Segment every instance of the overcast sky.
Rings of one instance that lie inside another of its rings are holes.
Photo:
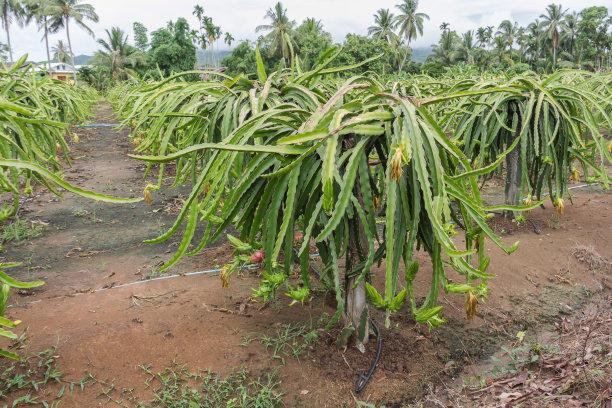
[[[256,40],[255,27],[263,23],[266,10],[274,5],[275,0],[210,0],[204,1],[184,0],[87,0],[95,7],[100,19],[99,23],[91,25],[97,37],[104,36],[104,29],[113,26],[118,26],[127,31],[132,39],[132,22],[137,21],[144,23],[150,32],[179,17],[187,17],[191,24],[195,24],[192,12],[195,3],[202,4],[206,14],[212,17],[215,23],[238,39]],[[463,32],[480,26],[497,25],[506,18],[524,25],[538,17],[552,0],[422,0],[418,10],[430,15],[430,21],[425,22],[424,36],[413,43],[413,47],[426,47],[436,42],[440,33],[438,26],[443,22],[450,22],[451,28]],[[283,0],[291,18],[299,22],[308,16],[322,20],[326,30],[332,33],[335,41],[341,41],[347,33],[365,34],[369,25],[373,23],[373,15],[379,7],[394,9],[399,0]],[[25,28],[12,27],[12,39],[16,57],[28,52],[31,59],[40,60],[45,58],[44,46],[41,41],[41,33],[33,25]],[[77,27],[71,31],[75,54],[91,54],[98,48],[95,39]],[[585,7],[595,5],[612,7],[612,0],[573,0],[561,2],[565,7],[578,11]],[[63,31],[50,37],[51,45],[66,37]],[[2,31],[0,38],[5,42],[5,35]]]

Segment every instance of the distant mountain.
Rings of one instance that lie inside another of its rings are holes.
[[[82,54],[75,57],[75,65],[87,65],[93,56],[87,55]]]
[[[212,57],[214,62],[219,62],[231,53],[231,50],[215,50],[213,51],[197,49],[197,65],[200,66],[209,65]],[[413,48],[412,56],[412,60],[420,63],[424,62],[429,55],[432,54],[431,48],[422,47],[424,48]],[[93,55],[88,55],[82,54],[75,57],[75,65],[87,65],[93,57]],[[45,61],[39,61],[39,63],[45,63]],[[51,62],[58,62],[54,60]]]
[[[198,66],[210,65],[211,57],[215,62],[219,62],[224,58],[232,52],[229,50],[216,50],[212,51],[208,50],[197,49],[197,58]]]
[[[422,48],[413,48],[412,56],[412,60],[416,62],[422,63],[425,62],[426,58],[433,53],[430,47],[424,47]]]
[[[75,57],[75,65],[87,65],[92,58],[94,56],[89,55],[86,55],[82,54]],[[43,60],[36,62],[39,64],[46,64],[47,60]],[[51,63],[55,63],[58,62],[56,59],[52,59]]]

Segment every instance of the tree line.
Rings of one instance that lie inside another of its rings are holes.
[[[132,77],[159,77],[196,68],[198,47],[204,55],[204,67],[216,69],[222,67],[231,74],[253,73],[255,65],[255,47],[259,46],[266,69],[279,69],[298,62],[303,69],[310,69],[333,47],[343,46],[344,51],[333,63],[339,66],[354,64],[376,56],[381,57],[359,67],[360,72],[372,71],[385,75],[400,75],[408,73],[423,73],[435,76],[443,74],[451,67],[469,70],[517,73],[526,71],[547,72],[560,68],[578,68],[601,71],[610,67],[612,36],[610,29],[612,19],[606,7],[592,6],[579,11],[571,11],[557,4],[550,4],[536,20],[524,26],[506,19],[497,26],[478,27],[463,33],[453,30],[448,22],[440,25],[440,38],[423,64],[412,61],[411,43],[422,34],[430,16],[419,11],[419,0],[403,0],[392,9],[378,9],[365,35],[348,33],[341,44],[335,44],[330,33],[326,31],[319,19],[307,18],[299,24],[289,16],[288,10],[279,1],[264,14],[265,23],[255,28],[260,37],[254,42],[243,39],[221,60],[220,47],[231,48],[236,40],[231,33],[223,31],[199,4],[195,6],[192,13],[197,22],[192,28],[186,18],[180,18],[150,33],[142,23],[136,21],[133,26],[133,42],[120,27],[107,28],[105,38],[97,39],[100,47],[89,64],[80,70],[80,77],[101,90],[112,83]],[[13,24],[24,25],[34,22],[42,32],[48,60],[75,63],[70,30],[74,25],[92,36],[94,31],[86,24],[100,21],[93,6],[77,0],[0,0],[0,19],[6,34],[7,44],[0,48],[0,56],[4,51],[9,62],[14,61],[10,33]],[[48,35],[65,30],[66,42],[60,40],[54,47],[49,46]]]

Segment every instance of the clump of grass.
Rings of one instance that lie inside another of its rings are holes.
[[[45,407],[57,406],[66,391],[73,392],[76,387],[83,389],[88,382],[87,378],[82,379],[79,383],[65,381],[58,364],[58,357],[55,348],[50,348],[23,358],[19,361],[15,361],[6,359],[0,360],[0,401],[12,401],[10,406],[14,407],[24,405],[41,405]],[[42,394],[50,395],[44,390],[60,386],[56,395],[49,400],[40,398]]]
[[[228,408],[241,407],[273,408],[282,406],[282,394],[277,390],[279,383],[273,374],[268,373],[258,377],[254,377],[245,370],[234,373],[224,378],[210,371],[192,373],[183,365],[174,363],[158,372],[154,371],[151,366],[139,366],[147,376],[144,387],[151,390],[152,394],[150,401],[143,401],[136,397],[134,389],[123,389],[119,391],[113,382],[97,381],[104,389],[99,395],[121,406],[129,407],[134,406],[140,408],[213,408],[224,407]]]
[[[312,319],[305,323],[285,324],[278,325],[275,330],[268,333],[259,335],[255,334],[248,334],[241,339],[240,345],[245,347],[249,345],[252,341],[257,340],[272,353],[272,358],[280,361],[285,365],[285,357],[291,357],[298,360],[304,354],[313,349],[314,344],[319,340],[319,333],[326,324],[329,319],[328,314],[324,314],[315,320]]]
[[[318,330],[307,324],[283,324],[272,335],[262,335],[259,339],[261,343],[266,349],[271,350],[272,358],[280,360],[285,365],[285,357],[292,357],[299,360],[299,357],[312,348],[318,339]]]
[[[46,225],[42,222],[38,222],[21,219],[16,219],[8,225],[3,226],[0,235],[0,241],[3,243],[13,242],[18,243],[41,236],[45,229]]]

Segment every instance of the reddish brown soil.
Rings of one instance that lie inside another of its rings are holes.
[[[156,246],[141,244],[171,225],[174,215],[163,211],[185,188],[168,188],[156,193],[154,205],[112,205],[95,203],[68,195],[61,201],[43,192],[25,204],[25,217],[50,223],[44,235],[23,245],[7,248],[2,255],[5,259],[26,261],[26,266],[14,272],[19,279],[44,278],[48,284],[29,296],[13,295],[9,316],[21,319],[28,330],[29,348],[34,351],[55,345],[66,378],[77,381],[87,372],[147,397],[139,364],[150,364],[160,369],[176,360],[195,370],[206,368],[224,375],[243,367],[255,373],[276,371],[288,406],[311,407],[355,406],[355,398],[398,406],[422,396],[430,385],[459,375],[462,369],[494,353],[504,341],[513,338],[518,330],[536,330],[586,303],[593,292],[607,290],[604,273],[573,257],[571,249],[580,244],[594,249],[607,259],[612,259],[611,194],[578,189],[563,218],[556,218],[553,208],[535,210],[529,216],[542,230],[536,235],[530,227],[516,229],[504,237],[505,242],[522,241],[519,250],[511,257],[489,244],[492,273],[498,276],[490,282],[490,296],[473,321],[466,321],[462,297],[454,295],[440,296],[448,324],[431,332],[415,323],[406,309],[392,317],[392,329],[382,329],[384,341],[381,363],[371,383],[360,396],[353,395],[357,374],[367,369],[376,348],[373,340],[364,356],[355,349],[337,350],[331,337],[323,333],[315,351],[297,361],[287,357],[285,366],[271,359],[268,351],[257,341],[241,347],[242,337],[272,331],[275,323],[304,322],[329,310],[321,293],[307,307],[291,306],[283,298],[265,309],[247,299],[257,280],[253,273],[233,278],[229,289],[222,289],[218,277],[202,275],[155,281],[92,293],[91,290],[141,280],[176,249],[176,240]],[[126,132],[104,129],[78,129],[81,142],[73,147],[74,167],[65,173],[87,188],[120,196],[140,195],[147,182],[142,178],[143,166],[125,156],[132,149]],[[222,241],[197,256],[183,261],[170,272],[183,273],[217,266],[231,257],[231,252]],[[63,397],[63,407],[107,406],[111,403],[99,396],[99,389],[93,387]],[[416,254],[422,266],[418,278],[418,291],[424,296],[431,270],[426,255]],[[103,104],[95,121],[113,121],[109,107]],[[224,313],[217,308],[235,310],[240,303],[248,303],[244,313]],[[381,323],[382,317],[375,311],[374,318]],[[380,277],[385,265],[374,273]],[[86,217],[74,210],[87,210]]]

